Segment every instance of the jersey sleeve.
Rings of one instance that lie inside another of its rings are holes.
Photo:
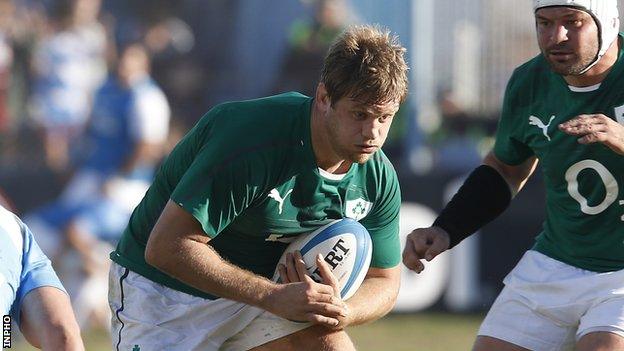
[[[23,234],[23,242],[22,271],[20,281],[20,285],[17,292],[16,297],[11,309],[11,313],[15,321],[19,324],[19,320],[22,301],[28,293],[35,289],[46,286],[54,287],[66,292],[63,286],[53,268],[50,261],[37,244],[30,229],[22,222],[18,220],[20,226]]]
[[[380,190],[378,197],[370,214],[361,220],[361,224],[367,229],[372,239],[373,249],[371,267],[380,268],[390,268],[399,264],[401,260],[399,230],[399,216],[401,201],[400,188],[395,171],[386,159],[387,165],[383,176],[377,184]]]
[[[259,193],[267,165],[266,159],[251,152],[241,151],[233,151],[237,140],[230,131],[219,129],[219,134],[208,132],[210,140],[205,142],[197,141],[198,144],[203,144],[191,164],[175,187],[170,197],[176,203],[195,217],[207,235],[212,238],[216,236],[253,202]]]
[[[509,165],[519,165],[535,154],[530,147],[523,142],[522,134],[526,127],[522,123],[528,123],[527,116],[518,116],[514,107],[518,104],[519,97],[517,93],[519,89],[516,85],[516,81],[517,73],[513,74],[507,86],[503,102],[502,110],[496,134],[496,139],[493,151],[495,156],[501,161]]]

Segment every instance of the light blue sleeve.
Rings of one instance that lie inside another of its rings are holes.
[[[19,313],[23,299],[28,293],[37,288],[48,286],[55,287],[67,293],[54,270],[49,259],[42,251],[34,239],[33,235],[29,228],[22,222],[18,219],[19,224],[22,230],[23,236],[23,245],[22,268],[20,283],[11,311],[12,318],[19,324]]]

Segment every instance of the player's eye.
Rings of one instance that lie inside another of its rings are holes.
[[[384,115],[380,117],[379,116],[379,121],[380,123],[384,123],[388,122],[392,119],[392,115]]]
[[[537,23],[539,27],[543,28],[547,28],[551,23],[550,21],[544,20],[538,20]]]
[[[367,118],[367,114],[365,112],[361,111],[355,111],[353,114],[354,118],[357,120],[365,120]]]

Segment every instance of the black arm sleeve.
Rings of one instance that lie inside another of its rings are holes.
[[[472,172],[451,200],[442,211],[433,224],[445,230],[450,236],[450,248],[455,246],[464,239],[469,236],[477,230],[497,217],[508,207],[512,197],[511,191],[506,181],[494,168],[486,165],[481,165]]]

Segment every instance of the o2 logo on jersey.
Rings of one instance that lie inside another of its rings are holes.
[[[590,215],[596,215],[602,212],[615,202],[619,194],[619,187],[615,178],[609,170],[602,164],[594,160],[587,159],[578,162],[569,167],[565,174],[565,178],[568,184],[567,189],[570,196],[580,204],[580,208],[583,213]],[[586,169],[592,169],[598,174],[606,189],[606,195],[602,202],[595,206],[590,206],[587,199],[578,191],[578,176],[581,171]],[[618,205],[624,205],[624,200],[620,200]],[[624,214],[620,219],[624,222]]]

